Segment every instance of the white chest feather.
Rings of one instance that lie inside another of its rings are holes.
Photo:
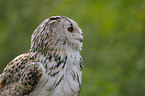
[[[82,64],[81,57],[79,53],[80,52],[72,52],[74,51],[70,52],[69,53],[67,56],[59,57],[61,58],[57,57],[61,60],[57,60],[53,56],[51,60],[47,60],[43,59],[42,62],[46,63],[43,68],[44,68],[44,71],[41,79],[38,85],[30,95],[31,96],[37,95],[38,96],[77,96],[80,90],[82,75]]]

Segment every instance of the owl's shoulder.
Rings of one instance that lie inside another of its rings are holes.
[[[43,72],[42,68],[41,63],[35,61],[31,59],[28,53],[26,53],[21,55],[20,55],[15,58],[9,63],[8,64],[1,75],[0,76],[0,94],[6,95],[10,94],[17,95],[15,94],[20,95],[26,95],[30,93],[35,87],[39,81],[41,77]]]

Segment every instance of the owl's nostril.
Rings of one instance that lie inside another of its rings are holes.
[[[83,38],[78,38],[77,40],[81,42],[83,42]]]
[[[81,43],[83,40],[83,38],[81,38],[80,41]]]

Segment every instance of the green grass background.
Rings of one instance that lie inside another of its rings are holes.
[[[30,38],[33,31],[43,20],[51,16],[56,15],[63,15],[68,17],[76,21],[82,29],[84,38],[83,49],[81,53],[83,57],[84,62],[83,71],[83,76],[81,92],[80,96],[145,96],[145,0],[0,0],[0,72],[1,74],[7,63],[17,56],[28,51],[30,47]]]

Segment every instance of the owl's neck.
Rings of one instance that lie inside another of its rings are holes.
[[[30,49],[29,53],[34,54],[40,54],[44,56],[45,58],[45,56],[49,56],[50,55],[54,57],[57,56],[66,56],[66,55],[70,53],[68,52],[79,52],[79,50],[75,50],[75,49],[71,47],[66,44],[65,45],[61,44],[55,44],[57,43],[53,44],[47,45],[47,43],[44,43],[45,46],[39,46],[42,44],[38,45],[35,49],[35,47]]]
[[[56,38],[50,38],[47,40],[39,40],[39,39],[35,41],[32,40],[31,43],[31,47],[30,52],[36,53],[35,52],[41,53],[45,55],[50,54],[64,54],[64,55],[68,53],[66,52],[73,51],[77,51],[79,52],[81,50],[82,44],[80,44],[70,43],[69,41],[61,39],[55,40],[54,39]]]

